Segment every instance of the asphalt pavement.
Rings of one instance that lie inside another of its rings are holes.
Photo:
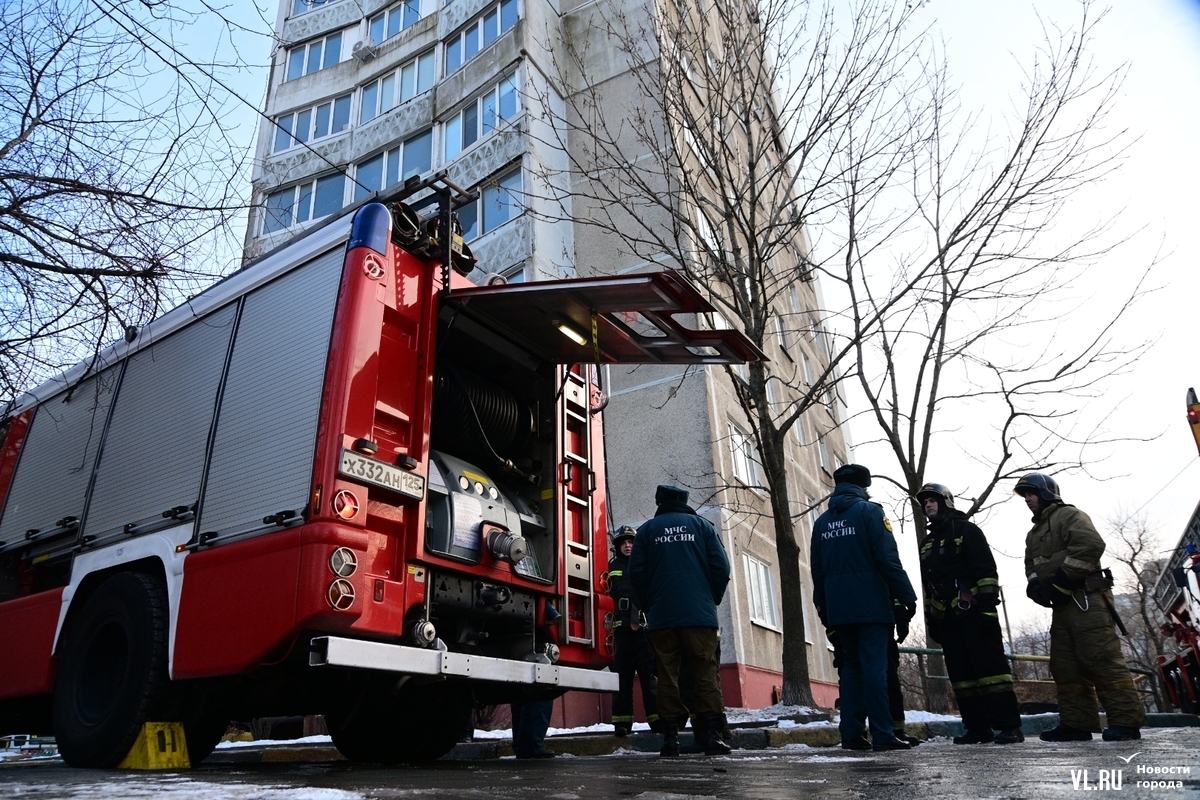
[[[31,800],[96,800],[112,798],[167,798],[179,800],[388,800],[403,798],[475,798],[493,800],[590,800],[633,797],[642,800],[679,800],[695,798],[879,798],[883,800],[942,800],[946,798],[1077,798],[1077,792],[1120,792],[1119,797],[1146,798],[1200,796],[1200,728],[1149,728],[1139,742],[1049,744],[1032,739],[1022,744],[955,746],[942,737],[906,752],[863,753],[793,744],[762,750],[738,750],[726,757],[686,756],[669,760],[631,749],[594,758],[569,755],[542,761],[519,761],[512,758],[443,761],[423,767],[373,767],[340,761],[229,763],[213,758],[192,771],[163,773],[74,770],[59,764],[0,765],[0,795]]]

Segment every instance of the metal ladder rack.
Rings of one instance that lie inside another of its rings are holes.
[[[562,368],[562,401],[560,407],[560,518],[563,522],[564,562],[566,577],[563,603],[567,643],[595,646],[595,613],[593,593],[592,496],[595,486],[591,440],[591,415],[589,411],[589,367],[585,365],[569,365]]]

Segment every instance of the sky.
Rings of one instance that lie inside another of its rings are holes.
[[[1200,3],[1181,0],[1116,1],[1097,29],[1091,50],[1098,70],[1128,69],[1112,124],[1126,126],[1135,140],[1119,173],[1077,199],[1071,212],[1086,220],[1117,212],[1119,229],[1132,240],[1088,272],[1082,291],[1092,292],[1099,303],[1128,288],[1155,256],[1161,258],[1151,283],[1161,288],[1126,318],[1121,335],[1155,342],[1129,373],[1109,383],[1104,396],[1091,402],[1114,409],[1108,428],[1115,435],[1149,440],[1097,448],[1091,455],[1099,459],[1085,474],[1060,476],[1063,499],[1087,512],[1104,535],[1110,520],[1141,514],[1158,536],[1163,556],[1171,551],[1200,499],[1200,457],[1184,415],[1187,387],[1200,386],[1200,365],[1190,346],[1196,335],[1194,284],[1197,279],[1195,234],[1200,205],[1194,186],[1200,185],[1200,157],[1195,144],[1200,112]],[[931,0],[920,11],[946,44],[953,79],[961,85],[964,104],[1000,115],[1020,82],[1020,62],[1028,63],[1040,36],[1039,14],[1046,21],[1074,26],[1080,16],[1076,0],[983,2],[979,0]],[[1012,497],[979,522],[993,547],[1015,629],[1021,620],[1048,624],[1049,614],[1025,599],[1022,563],[1024,535],[1030,526],[1029,514],[1019,497]],[[953,491],[970,495],[970,486],[955,486],[954,478],[964,474],[965,459],[951,449],[940,453],[926,479],[948,484]],[[888,455],[875,446],[856,447],[855,459],[886,472]],[[910,575],[918,575],[912,528],[900,535],[900,548]],[[865,443],[873,436],[868,422],[851,421],[852,440]],[[1070,320],[1059,326],[1058,335],[1070,336]],[[1011,491],[1011,484],[1001,486],[1002,497]],[[850,412],[859,410],[850,394]]]
[[[1200,458],[1184,417],[1186,388],[1200,385],[1200,366],[1188,347],[1194,337],[1195,227],[1200,215],[1200,199],[1192,187],[1200,185],[1200,151],[1194,144],[1200,121],[1200,8],[1198,0],[1116,0],[1096,30],[1091,49],[1098,70],[1128,69],[1112,123],[1128,128],[1133,141],[1121,172],[1077,198],[1073,213],[1085,220],[1118,213],[1119,231],[1130,236],[1130,242],[1088,272],[1083,290],[1102,302],[1125,290],[1153,259],[1160,259],[1151,283],[1161,289],[1127,316],[1121,335],[1155,342],[1129,373],[1109,383],[1099,411],[1113,409],[1108,428],[1113,435],[1144,439],[1096,449],[1088,474],[1061,476],[1064,499],[1088,512],[1103,533],[1112,519],[1141,514],[1159,537],[1163,556],[1170,552],[1200,499]],[[918,15],[945,42],[953,80],[960,85],[964,104],[998,116],[1006,110],[1020,84],[1020,71],[1041,39],[1041,21],[1074,27],[1081,16],[1079,0],[927,0]],[[1049,617],[1023,596],[1022,551],[1030,516],[1019,498],[1013,497],[979,521],[995,551],[1014,627],[1020,620],[1047,621]],[[947,483],[955,493],[971,496],[971,486],[956,486],[953,477],[966,474],[964,458],[951,447],[940,451],[926,479]],[[275,0],[258,0],[266,14],[257,13],[251,3],[235,4],[226,10],[253,31],[268,31],[277,9]],[[261,108],[267,74],[264,68],[237,81],[249,103]],[[859,445],[853,457],[878,472],[888,472],[888,455],[869,445]],[[268,60],[269,40],[243,36],[243,55],[261,64]],[[912,526],[899,532],[901,552],[914,579],[918,575]],[[873,437],[868,422],[851,419],[851,440],[865,443]],[[247,107],[247,123],[240,126],[251,149],[257,123]],[[849,392],[850,413],[863,410]],[[1070,336],[1069,319],[1058,334]]]

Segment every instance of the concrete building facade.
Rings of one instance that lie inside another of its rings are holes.
[[[639,102],[627,62],[616,49],[598,40],[583,62],[570,68],[560,45],[569,38],[578,44],[613,14],[653,21],[657,12],[652,0],[400,0],[282,0],[265,114],[271,122],[260,127],[253,178],[255,197],[246,243],[247,258],[258,256],[327,215],[410,178],[444,170],[456,185],[478,191],[480,199],[458,211],[465,238],[479,263],[476,280],[492,272],[514,281],[647,271],[671,265],[630,253],[610,236],[581,221],[597,210],[575,198],[574,182],[599,179],[573,171],[567,152],[587,123],[559,126],[577,112],[567,100],[582,81],[604,83],[612,114]],[[762,707],[777,701],[781,687],[782,629],[774,529],[751,432],[728,373],[722,368],[613,368],[607,378],[611,400],[606,413],[609,499],[613,525],[639,524],[654,513],[654,486],[671,482],[691,489],[693,501],[720,531],[734,570],[722,611],[722,683],[728,706]],[[841,400],[831,391],[825,404],[811,408],[788,435],[792,508],[800,548],[810,672],[818,704],[832,705],[837,692],[828,644],[812,604],[807,558],[809,532],[832,485],[832,470],[849,459]],[[816,282],[798,280],[779,301],[779,318],[798,321],[772,338],[768,358],[811,383],[827,363],[829,350],[819,319],[821,300]],[[785,408],[789,396],[771,398]],[[724,324],[713,318],[696,325]]]

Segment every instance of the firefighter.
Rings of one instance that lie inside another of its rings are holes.
[[[927,483],[916,493],[929,522],[928,531],[919,543],[927,632],[943,649],[945,663],[966,733],[953,739],[955,744],[999,743],[1008,744],[1025,741],[1009,661],[1006,655],[997,610],[1000,601],[997,567],[983,532],[954,507],[952,492],[942,484]]]
[[[1104,741],[1138,740],[1146,716],[1132,680],[1113,624],[1121,625],[1113,604],[1111,571],[1099,567],[1105,545],[1086,513],[1063,502],[1056,480],[1038,472],[1021,477],[1015,488],[1033,514],[1034,525],[1026,537],[1025,566],[1028,579],[1027,595],[1038,604],[1052,608],[1050,671],[1056,685],[1061,724],[1040,736],[1045,741],[1085,741],[1101,730],[1096,696],[1106,709],[1108,725],[1103,731]]]
[[[614,653],[613,669],[619,674],[619,688],[612,705],[612,720],[615,736],[624,737],[633,729],[633,681],[636,673],[640,681],[644,709],[652,729],[658,730],[657,696],[654,654],[645,631],[645,617],[636,598],[628,571],[629,558],[632,552],[636,532],[632,527],[622,526],[613,539],[614,554],[610,560],[608,568],[608,592],[614,601],[615,609],[613,621]]]
[[[861,465],[847,464],[834,471],[835,488],[826,511],[813,526],[810,561],[816,609],[826,628],[836,628],[842,664],[839,675],[841,710],[840,730],[843,749],[908,750],[910,745],[896,737],[888,701],[887,652],[895,627],[894,600],[914,611],[916,595],[902,567],[890,525],[880,506],[870,502],[865,489],[871,485],[870,471]],[[869,722],[873,742],[863,738],[863,728]]]

